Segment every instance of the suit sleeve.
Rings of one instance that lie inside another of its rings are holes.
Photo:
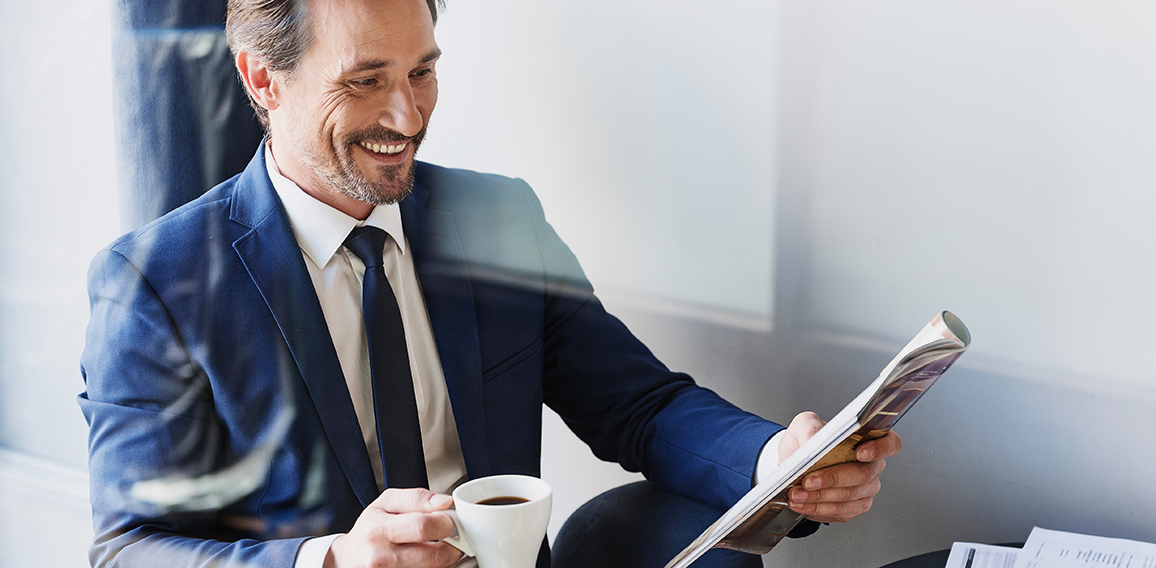
[[[253,484],[261,484],[268,457],[255,453],[235,463],[227,463],[228,437],[214,410],[212,390],[207,377],[190,355],[162,301],[136,267],[118,253],[108,250],[95,257],[89,275],[91,314],[81,366],[87,388],[78,401],[90,427],[89,464],[95,539],[89,556],[92,566],[188,567],[199,566],[291,566],[303,539],[259,541],[242,537],[252,531],[245,518],[229,516],[230,495],[254,490]]]
[[[728,508],[750,489],[760,448],[783,427],[741,410],[707,389],[697,385],[688,375],[669,371],[621,322],[603,309],[573,254],[545,220],[540,203],[527,185],[521,184],[532,216],[546,274],[546,297],[544,399],[600,459],[617,462],[630,471],[639,471],[663,489],[704,502],[720,510]]]

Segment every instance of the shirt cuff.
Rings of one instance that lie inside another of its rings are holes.
[[[755,480],[756,484],[763,481],[772,472],[779,466],[779,444],[786,431],[785,429],[779,431],[768,440],[760,452],[756,466],[755,473]]]
[[[299,549],[293,568],[322,568],[326,556],[332,543],[340,534],[334,534],[321,537],[312,538],[305,541]]]

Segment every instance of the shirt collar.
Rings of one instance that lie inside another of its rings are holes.
[[[318,267],[324,267],[338,250],[354,227],[373,226],[383,229],[397,244],[401,253],[406,255],[406,247],[399,206],[395,204],[377,205],[364,221],[353,218],[305,193],[297,184],[281,175],[272,154],[271,145],[265,145],[265,156],[266,168],[272,184],[282,203],[301,249]]]

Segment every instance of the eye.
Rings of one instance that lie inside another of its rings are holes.
[[[416,78],[423,78],[432,77],[434,73],[434,69],[431,67],[424,68],[414,71],[411,75],[411,77]]]
[[[357,87],[366,88],[372,87],[378,84],[378,79],[374,77],[359,79],[351,81],[351,84]]]

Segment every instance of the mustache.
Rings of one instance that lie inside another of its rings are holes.
[[[426,130],[424,126],[418,133],[413,136],[406,136],[395,130],[390,129],[380,125],[376,125],[367,127],[350,134],[347,138],[349,144],[356,144],[361,142],[392,143],[400,143],[412,140],[419,144],[424,138]]]

